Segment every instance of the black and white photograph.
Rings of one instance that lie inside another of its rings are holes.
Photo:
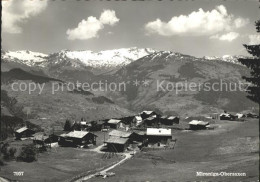
[[[75,0],[1,0],[1,109],[0,132],[0,182],[231,182],[259,182],[259,160],[260,70],[260,0]]]

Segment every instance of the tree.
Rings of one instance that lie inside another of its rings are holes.
[[[32,145],[28,145],[23,147],[22,148],[20,155],[17,158],[18,161],[31,162],[38,160],[36,158],[36,149],[32,143]]]
[[[259,116],[260,114],[260,44],[256,45],[245,45],[244,43],[244,46],[249,54],[253,56],[249,58],[242,58],[238,59],[239,62],[247,67],[251,70],[250,75],[249,77],[243,76],[242,78],[252,84],[247,88],[248,95],[247,97],[253,101],[259,104]],[[260,20],[259,20],[255,22],[257,33],[260,33]]]
[[[70,120],[67,119],[65,122],[64,129],[64,131],[71,131],[72,127]]]

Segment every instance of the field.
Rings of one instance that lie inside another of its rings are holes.
[[[68,180],[80,174],[107,166],[108,166],[122,158],[121,156],[115,157],[108,159],[102,159],[103,154],[87,151],[87,149],[65,148],[58,147],[50,151],[38,155],[38,161],[30,163],[11,161],[13,162],[8,162],[6,166],[1,167],[0,174],[2,177],[13,180],[17,180],[27,182],[51,182],[55,181],[56,182]],[[24,175],[19,177],[12,175],[16,171],[23,171]]]
[[[213,125],[218,128],[214,130],[196,131],[175,131],[174,136],[178,139],[174,150],[151,151],[144,153],[139,153],[132,159],[112,170],[116,175],[105,180],[101,178],[94,178],[89,181],[112,181],[110,182],[119,181],[181,181],[179,182],[193,181],[257,181],[259,176],[259,139],[258,120],[250,120],[245,122],[223,121],[218,121]],[[246,173],[246,177],[196,177],[196,172],[227,172]]]
[[[228,121],[222,121],[210,122],[216,128],[213,130],[193,131],[183,130],[173,130],[173,136],[177,141],[174,149],[151,150],[147,152],[139,152],[131,159],[108,172],[115,172],[115,176],[106,178],[105,180],[100,177],[96,177],[89,180],[94,182],[99,181],[163,181],[204,181],[257,181],[259,176],[259,172],[258,168],[259,164],[259,125],[257,119],[252,119],[244,122]],[[122,158],[121,156],[108,159],[102,159],[103,154],[86,149],[66,148],[58,147],[47,152],[38,155],[38,161],[32,163],[16,162],[15,161],[9,162],[0,170],[0,175],[8,179],[23,181],[67,181],[80,174],[99,169],[109,166]],[[202,177],[196,176],[196,172],[223,172],[246,173],[246,177]],[[108,138],[107,133],[99,132],[94,133],[98,135],[97,144],[102,145],[104,138]],[[14,177],[13,171],[24,171],[24,176],[20,177]],[[10,144],[19,148],[18,146],[31,141],[16,142],[17,141]]]

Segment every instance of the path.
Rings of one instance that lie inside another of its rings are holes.
[[[76,182],[80,182],[88,180],[94,177],[95,177],[96,174],[101,173],[105,173],[110,170],[116,167],[117,166],[118,166],[123,163],[127,160],[131,158],[133,156],[129,153],[123,153],[124,156],[125,154],[125,158],[121,160],[115,164],[107,168],[95,173],[95,174],[88,175],[80,178],[80,179],[73,181]],[[101,149],[102,147],[101,145],[101,147],[99,146]],[[97,149],[99,147],[95,148]],[[99,150],[97,150],[95,150],[97,151]]]

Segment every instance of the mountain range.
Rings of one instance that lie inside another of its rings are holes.
[[[244,56],[234,56],[212,57],[206,56],[201,58],[170,51],[162,51],[146,48],[121,48],[123,49],[110,50],[97,52],[87,51],[74,51],[64,50],[50,55],[28,51],[1,51],[1,64],[2,68],[1,89],[8,93],[8,97],[17,99],[17,104],[25,108],[32,108],[32,114],[30,119],[37,124],[44,122],[56,123],[67,118],[75,118],[86,117],[90,120],[115,117],[119,117],[139,112],[145,109],[156,110],[164,114],[171,114],[183,116],[196,115],[204,114],[226,110],[237,112],[248,110],[257,109],[257,105],[246,98],[246,93],[242,91],[212,91],[198,90],[194,91],[186,90],[181,90],[176,93],[177,87],[166,90],[158,90],[158,82],[162,81],[164,86],[175,83],[182,84],[196,83],[196,85],[208,83],[211,84],[222,81],[229,83],[233,83],[244,82],[241,77],[249,74],[249,70],[238,63],[237,59]],[[94,90],[89,92],[59,92],[55,95],[50,94],[50,87],[52,82],[66,83],[70,81],[74,82],[78,81],[91,83],[97,81],[122,83],[126,83],[126,89],[122,91],[98,91]],[[29,80],[36,82],[35,79],[41,79],[48,85],[44,93],[40,95],[38,94],[29,95],[23,92],[15,92],[11,90],[10,83],[14,81]],[[134,85],[134,81],[138,81],[139,84]],[[39,118],[48,118],[46,121]],[[3,108],[4,103],[1,104]]]

